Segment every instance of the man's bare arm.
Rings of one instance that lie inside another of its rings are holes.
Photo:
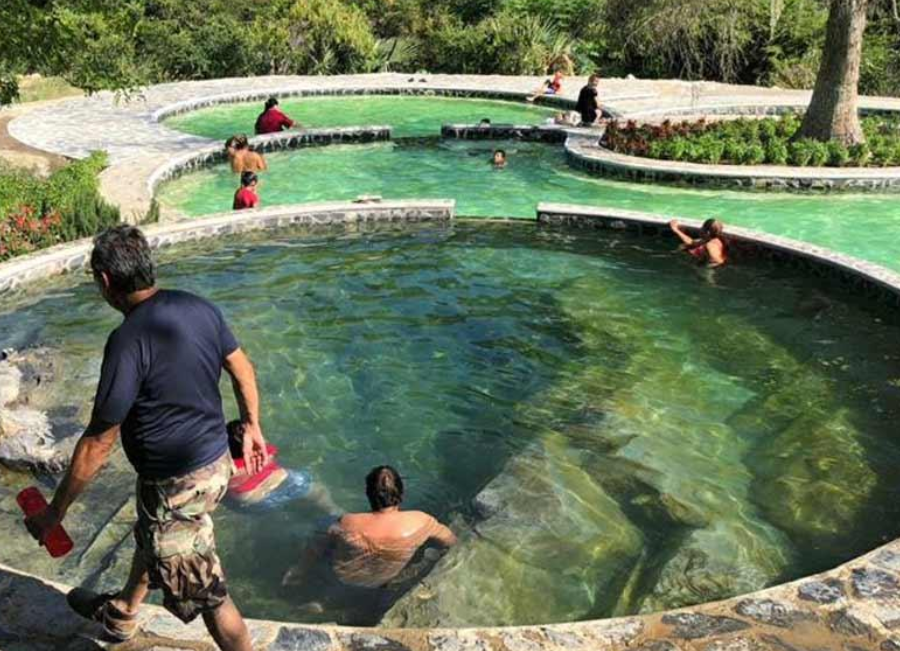
[[[77,443],[70,463],[63,480],[58,487],[48,508],[31,518],[26,519],[26,527],[37,540],[42,541],[50,531],[63,520],[68,510],[99,472],[106,463],[118,438],[120,431],[120,425],[109,427],[103,425],[92,424]]]
[[[224,367],[231,377],[234,392],[244,427],[244,463],[251,475],[259,472],[268,460],[265,444],[260,425],[259,414],[259,397],[255,373],[252,364],[246,354],[239,348],[225,358]]]
[[[441,523],[437,522],[428,539],[434,540],[445,547],[451,547],[457,543],[457,538],[453,532],[447,527]]]

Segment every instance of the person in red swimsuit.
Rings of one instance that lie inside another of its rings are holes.
[[[553,78],[545,81],[537,88],[533,91],[532,95],[527,97],[525,101],[533,102],[539,97],[543,95],[557,95],[561,92],[562,86],[562,82],[565,76],[563,72],[558,70],[554,74]]]
[[[250,171],[246,171],[241,174],[241,186],[236,192],[234,196],[233,209],[238,210],[255,208],[259,206],[260,199],[256,191],[258,183],[258,178],[256,174]]]
[[[278,101],[275,97],[271,97],[266,101],[264,110],[257,118],[255,126],[255,133],[259,135],[279,132],[283,130],[292,128],[295,123],[278,108]]]
[[[695,239],[684,232],[676,220],[669,221],[669,225],[672,231],[682,242],[681,248],[701,263],[712,268],[724,265],[728,259],[728,245],[725,237],[723,224],[719,221],[714,219],[707,219],[702,225],[699,238]]]

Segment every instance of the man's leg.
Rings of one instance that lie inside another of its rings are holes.
[[[203,618],[209,632],[216,642],[221,651],[253,651],[250,634],[240,613],[231,599],[229,597],[216,609],[203,613]]]
[[[130,571],[126,584],[116,597],[110,601],[116,608],[129,615],[137,614],[149,591],[149,575],[145,564],[140,553],[136,550],[134,554]]]

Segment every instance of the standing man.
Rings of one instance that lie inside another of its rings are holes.
[[[222,368],[230,374],[244,427],[243,452],[246,467],[258,471],[266,461],[266,447],[260,427],[257,387],[253,367],[235,339],[217,306],[186,292],[158,289],[155,284],[155,267],[147,241],[138,228],[121,224],[96,236],[90,264],[100,292],[109,305],[124,315],[124,321],[108,337],[90,424],[77,444],[69,467],[47,510],[25,521],[30,533],[40,541],[64,518],[69,508],[102,468],[120,435],[127,456],[137,473],[137,522],[135,526],[136,551],[126,586],[116,594],[97,595],[77,588],[68,594],[68,603],[80,615],[101,623],[107,635],[118,642],[132,638],[138,630],[138,613],[149,589],[162,589],[166,609],[186,623],[200,615],[222,651],[253,651],[247,627],[227,592],[225,578],[215,547],[211,514],[226,492],[232,469],[219,386]]]
[[[588,82],[580,91],[576,106],[576,110],[580,113],[581,117],[582,126],[590,126],[594,124],[602,113],[598,96],[599,75],[594,74],[589,77]]]

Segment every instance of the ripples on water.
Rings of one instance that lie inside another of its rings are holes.
[[[887,318],[794,273],[747,262],[708,275],[651,242],[520,225],[455,225],[327,236],[262,235],[178,249],[162,268],[163,285],[197,291],[220,304],[257,367],[263,397],[264,425],[286,468],[309,468],[343,509],[366,509],[362,480],[370,466],[391,462],[407,479],[409,508],[426,509],[457,527],[463,540],[420,587],[390,610],[387,622],[409,625],[520,624],[621,614],[685,605],[735,594],[832,566],[897,534],[899,449],[893,432],[898,389],[897,326]],[[219,543],[236,599],[250,616],[332,621],[347,615],[333,610],[313,615],[279,586],[282,574],[295,561],[323,515],[300,498],[263,511],[219,510]],[[105,335],[116,321],[87,285],[22,299],[23,310],[0,315],[0,331],[17,333],[14,344],[40,342],[74,351],[70,365],[92,369],[69,392],[90,393]]]

